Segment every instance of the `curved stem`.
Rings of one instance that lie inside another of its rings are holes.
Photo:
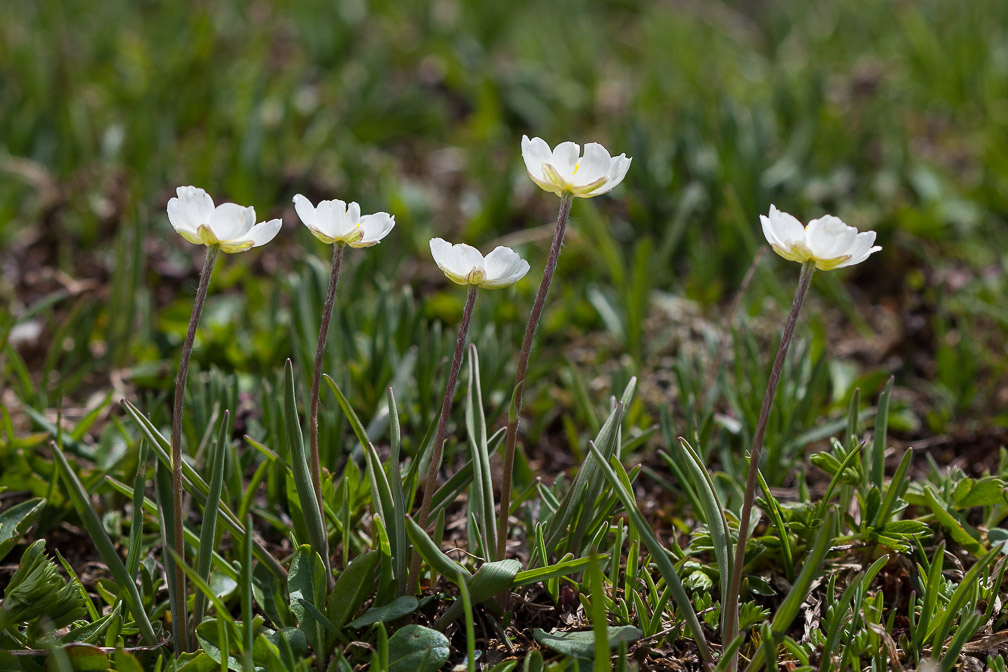
[[[751,510],[754,500],[760,456],[770,413],[785,360],[801,308],[807,295],[815,268],[814,263],[806,262],[802,267],[798,285],[771,371],[759,414],[750,455],[744,499],[740,515],[739,531],[730,584],[726,596],[726,615],[722,640],[726,645],[734,640],[738,633],[739,599]],[[737,654],[733,658],[730,669],[737,670]]]
[[[309,444],[310,448],[309,465],[312,482],[320,512],[324,511],[323,506],[321,486],[321,475],[318,442],[318,413],[322,367],[327,337],[334,305],[334,299],[343,260],[345,245],[336,242],[333,248],[332,263],[327,293],[323,308],[313,370],[309,411]]]
[[[524,336],[517,366],[513,393],[505,442],[505,446],[499,516],[498,520],[496,560],[503,560],[506,554],[507,532],[516,444],[525,381],[532,345],[544,306],[546,297],[557,265],[574,195],[567,193],[562,196],[552,243],[541,283],[533,305]]]
[[[468,331],[477,295],[477,285],[469,285],[461,323],[460,325],[448,380],[446,387],[426,478],[424,482],[424,493],[417,521],[420,527],[426,529],[428,522],[437,476],[440,469],[443,456],[443,444],[446,438],[447,424],[459,375]],[[410,592],[415,591],[419,578],[420,555],[415,552],[411,561],[410,576]]]
[[[177,555],[175,578],[178,593],[182,596],[181,613],[172,615],[176,637],[181,640],[183,650],[187,649],[188,629],[184,597],[186,593],[185,586],[185,576],[182,566],[184,560],[183,499],[181,437],[184,394],[193,346],[198,325],[203,309],[211,276],[220,245],[209,245],[207,249],[187,333],[183,344],[176,381],[172,421],[171,448],[172,470],[171,468],[174,514],[174,549]]]

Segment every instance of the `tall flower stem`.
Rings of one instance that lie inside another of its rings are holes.
[[[323,511],[323,505],[321,487],[321,476],[318,441],[318,413],[322,367],[327,337],[334,305],[335,293],[342,265],[345,247],[341,242],[333,245],[332,263],[327,293],[323,308],[316,352],[314,362],[309,411],[310,474],[320,513]]]
[[[573,199],[573,194],[565,193],[561,198],[560,207],[552,242],[541,283],[531,311],[530,317],[525,332],[517,365],[512,401],[506,434],[499,516],[498,521],[496,559],[503,560],[506,554],[507,532],[516,442],[522,404],[524,386],[533,342],[560,254]]]
[[[179,608],[182,613],[172,615],[176,638],[183,642],[183,650],[188,636],[187,615],[185,611],[185,576],[182,565],[184,560],[183,499],[181,437],[184,394],[195,336],[207,294],[209,283],[220,247],[216,244],[207,246],[206,253],[187,333],[183,345],[176,382],[172,420],[171,449],[171,471],[174,513],[174,550],[178,557],[175,563],[175,582],[178,593],[182,598]]]
[[[430,510],[438,473],[440,469],[443,456],[443,444],[446,438],[447,426],[463,357],[467,335],[476,300],[478,286],[469,284],[466,300],[460,325],[448,380],[446,387],[426,478],[424,482],[424,493],[417,521],[420,527],[426,529],[429,521]],[[410,592],[414,591],[419,580],[420,555],[415,552],[411,561],[410,576]]]
[[[730,584],[726,596],[726,616],[724,626],[725,630],[722,641],[726,647],[738,635],[739,597],[751,511],[754,499],[761,452],[770,413],[786,357],[801,308],[808,293],[815,268],[814,262],[806,262],[802,266],[798,287],[783,331],[779,348],[772,366],[756,427],[750,455],[745,492],[740,517],[738,538]],[[732,661],[731,670],[737,670],[737,655]]]

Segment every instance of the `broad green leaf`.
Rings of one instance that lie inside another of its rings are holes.
[[[592,630],[567,632],[548,633],[536,627],[533,632],[536,641],[558,653],[581,659],[592,660],[594,656],[595,638]],[[634,626],[607,626],[606,632],[611,650],[617,648],[622,641],[629,644],[638,640],[642,636],[642,631]]]
[[[321,559],[310,545],[303,545],[296,551],[292,560],[288,576],[288,591],[290,602],[290,608],[310,645],[317,656],[324,656],[328,651],[326,629],[314,613],[305,607],[305,603],[312,605],[318,612],[325,613],[326,605],[326,569]]]
[[[953,505],[958,509],[965,509],[974,507],[1000,505],[1008,503],[1008,484],[1001,479],[993,476],[986,476],[979,479],[964,478],[957,484],[953,494]]]
[[[61,649],[70,663],[74,672],[95,672],[111,669],[111,663],[107,655],[98,646],[76,643],[67,645]]]
[[[42,498],[32,498],[9,508],[0,513],[0,561],[4,558],[24,536],[43,510],[46,504],[46,500]]]
[[[379,551],[370,551],[355,558],[339,576],[329,597],[328,612],[330,618],[337,627],[342,628],[374,589],[376,576],[375,571],[379,558]]]
[[[484,563],[470,579],[463,579],[467,585],[473,605],[482,604],[504,591],[512,585],[515,577],[521,568],[521,564],[516,559],[506,559],[501,561]],[[463,605],[461,599],[457,599],[436,622],[436,627],[441,628],[463,615]],[[499,605],[495,602],[486,604],[493,611],[499,611]]]
[[[356,629],[365,628],[379,621],[390,623],[415,611],[419,607],[419,602],[415,596],[407,595],[395,599],[387,604],[369,608],[361,616],[346,625],[351,628]]]
[[[439,669],[447,660],[450,654],[450,646],[447,637],[438,631],[418,625],[407,625],[394,633],[388,640],[388,672],[432,672]]]
[[[442,552],[429,536],[411,517],[407,517],[407,532],[415,550],[419,553],[422,559],[439,573],[445,576],[454,576],[460,572],[469,580],[473,575],[461,565]]]
[[[979,558],[983,556],[985,552],[983,544],[966,529],[945,507],[937,498],[933,489],[930,485],[926,485],[923,489],[924,502],[934,515],[938,521],[949,533],[956,542]]]

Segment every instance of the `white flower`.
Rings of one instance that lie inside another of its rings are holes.
[[[545,141],[537,137],[530,140],[527,135],[522,137],[522,155],[529,175],[536,184],[545,190],[560,195],[568,193],[578,197],[587,198],[608,192],[620,183],[625,176],[632,160],[623,154],[613,158],[601,144],[589,143],[584,146],[584,155],[580,157],[580,146],[572,142],[562,142],[553,151]]]
[[[771,205],[769,216],[760,215],[764,235],[776,253],[786,259],[799,262],[813,262],[819,270],[830,270],[860,263],[882,247],[873,245],[876,238],[876,231],[858,232],[856,228],[849,226],[836,216],[828,215],[810,221],[805,227],[795,218]]]
[[[256,224],[254,208],[240,206],[233,203],[225,203],[215,207],[212,198],[202,189],[190,186],[177,187],[177,196],[170,199],[167,205],[167,211],[170,222],[177,232],[189,242],[207,245],[219,244],[221,250],[227,253],[240,252],[269,243],[281,229],[282,219],[276,219]]]
[[[384,212],[361,216],[359,206],[355,201],[348,204],[340,200],[323,200],[315,207],[304,195],[298,194],[293,199],[296,211],[302,221],[316,238],[327,244],[338,243],[357,248],[373,246],[382,240],[395,225],[394,217]]]
[[[490,289],[509,287],[525,276],[529,269],[529,264],[510,248],[499,246],[485,257],[474,247],[464,244],[451,244],[440,238],[432,238],[430,242],[431,253],[438,266],[452,282],[462,285],[473,285]]]

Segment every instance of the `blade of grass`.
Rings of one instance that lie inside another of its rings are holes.
[[[631,522],[635,527],[642,541],[651,553],[659,571],[670,589],[698,649],[702,660],[708,666],[713,664],[713,659],[700,623],[691,601],[666,551],[657,538],[636,504],[632,493],[625,489],[615,470],[622,467],[617,460],[613,459],[611,464],[607,462],[599,450],[595,447],[594,442],[589,442],[589,448],[609,486],[617,493]]]
[[[788,581],[794,581],[793,556],[787,528],[784,523],[780,505],[776,498],[774,497],[761,472],[757,470],[758,483],[767,504],[768,512],[778,533],[778,538],[781,544],[781,551],[784,573]]]
[[[315,492],[304,444],[296,403],[294,388],[294,375],[292,361],[287,359],[284,369],[284,399],[285,439],[289,460],[293,473],[296,490],[312,545],[324,564],[328,587],[332,588],[334,580],[329,557],[328,541],[323,518]]]
[[[242,545],[241,586],[241,601],[244,645],[243,650],[243,662],[244,672],[254,672],[253,655],[253,641],[254,633],[253,629],[252,594],[252,551],[253,545],[247,537]],[[252,529],[252,518],[250,514],[245,519],[246,529]],[[223,444],[219,442],[218,451],[223,453]],[[227,425],[227,412],[225,416],[222,424]]]
[[[683,437],[678,437],[678,444],[691,478],[692,489],[698,494],[698,500],[704,515],[711,538],[718,567],[721,598],[721,604],[725,605],[729,577],[731,576],[733,557],[728,525],[723,506],[718,497],[711,478],[699,455]],[[722,609],[722,627],[726,610]]]
[[[129,547],[126,564],[127,572],[131,577],[136,578],[140,560],[140,551],[143,529],[143,508],[144,492],[146,485],[146,471],[149,451],[146,440],[140,440],[138,448],[138,460],[134,488],[132,495],[132,518],[131,522]]]
[[[888,381],[885,388],[880,397],[876,413],[874,437],[872,442],[871,481],[881,492],[883,486],[884,472],[884,459],[887,437],[889,403],[894,380],[892,375]]]
[[[167,550],[175,548],[174,504],[170,468],[155,462],[154,485],[160,527],[159,532],[162,545],[162,561],[164,566],[166,585],[169,596],[169,602],[172,618],[173,642],[176,656],[187,650],[188,633],[178,626],[175,617],[186,605],[185,596],[175,568],[176,554],[164,554]],[[186,529],[183,525],[183,536]]]
[[[170,468],[171,464],[169,455],[170,443],[130,400],[122,399],[121,404],[148,440],[159,462]],[[209,492],[209,486],[187,461],[182,460],[183,479],[188,491],[205,503],[206,496]],[[253,536],[255,557],[269,568],[276,577],[286,582],[287,572],[267,548],[254,536],[254,532],[250,531]],[[226,504],[222,502],[220,508],[224,523],[237,542],[241,543],[245,536],[246,532],[239,520]]]
[[[827,515],[816,537],[799,574],[786,597],[775,614],[769,627],[769,632],[775,640],[785,636],[807,595],[812,583],[822,563],[830,549],[832,541],[835,535],[836,517],[835,511],[831,510]],[[758,672],[766,661],[761,655],[761,651],[757,650],[746,672]],[[771,655],[767,650],[767,640],[765,636],[759,647],[764,656]]]
[[[135,581],[130,575],[115,549],[115,546],[105,531],[99,516],[91,504],[88,494],[67,461],[62,451],[55,442],[51,442],[50,446],[71,500],[86,530],[116,581],[125,591],[123,598],[130,610],[144,640],[152,646],[157,644],[157,639],[145,610]]]
[[[219,508],[223,487],[224,468],[226,459],[229,413],[225,409],[215,442],[211,451],[212,474],[209,484],[210,488],[205,505],[197,553],[197,573],[209,583],[212,553],[216,545],[216,533]],[[194,598],[193,617],[194,627],[202,621],[206,604],[206,600],[202,593],[197,593]]]
[[[484,560],[492,558],[497,548],[496,537],[496,520],[487,436],[486,418],[484,413],[480,377],[479,359],[475,344],[469,344],[468,371],[469,376],[465,417],[470,455],[473,465],[474,478],[472,482],[474,501],[470,506],[476,514],[479,528],[487,554]]]
[[[592,553],[589,562],[589,569],[591,608],[591,617],[594,645],[594,672],[610,672],[610,655],[607,628],[608,624],[606,616],[605,591],[602,574],[599,563],[599,559],[596,553]]]

